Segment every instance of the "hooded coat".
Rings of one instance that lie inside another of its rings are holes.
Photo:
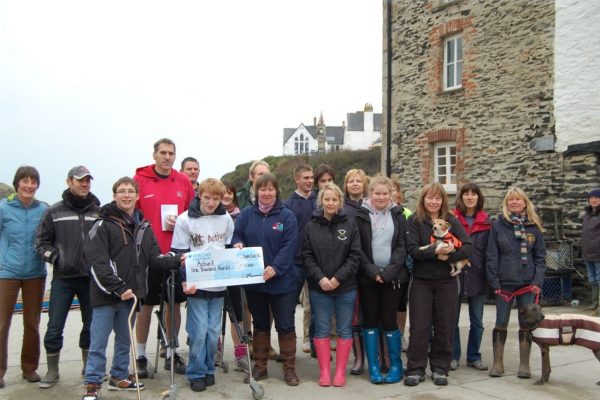
[[[36,249],[43,261],[53,264],[53,277],[63,279],[89,277],[89,266],[85,264],[83,257],[83,247],[87,239],[87,235],[99,215],[100,207],[100,201],[91,192],[82,205],[77,206],[71,199],[70,189],[66,189],[62,196],[63,200],[56,203],[47,209],[42,222],[38,228],[36,236]]]
[[[358,278],[359,285],[376,285],[375,277],[379,274],[385,283],[392,282],[404,283],[408,281],[408,271],[406,265],[406,253],[405,240],[406,222],[403,213],[403,207],[392,204],[387,211],[391,214],[394,228],[393,236],[391,244],[392,252],[389,264],[382,269],[374,264],[373,258],[372,241],[373,234],[370,215],[375,211],[364,201],[362,206],[358,211],[353,222],[357,225],[360,236],[361,248],[361,260]]]
[[[136,209],[133,217],[129,217],[112,202],[102,207],[99,218],[94,224],[89,234],[89,239],[84,248],[85,258],[89,266],[92,278],[90,284],[90,295],[92,307],[114,304],[119,302],[122,294],[129,289],[141,300],[147,295],[147,273],[149,268],[163,271],[180,267],[179,257],[161,256],[159,247],[149,222],[143,219],[142,214]]]

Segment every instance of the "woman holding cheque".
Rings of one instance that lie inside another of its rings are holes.
[[[207,386],[214,385],[215,359],[218,338],[220,334],[223,301],[226,287],[216,287],[198,290],[193,284],[187,285],[184,268],[183,290],[187,297],[187,314],[186,329],[189,339],[189,363],[186,370],[186,376],[190,383],[191,390],[198,392],[205,390]],[[221,199],[226,192],[226,187],[220,180],[209,178],[199,183],[198,194],[192,201],[188,210],[177,217],[171,246],[173,251],[177,253],[204,250],[211,248],[223,248],[230,243],[233,234],[234,226],[233,221],[221,203]],[[209,242],[209,237],[217,239]]]
[[[335,313],[337,330],[336,365],[333,385],[338,387],[345,386],[345,371],[352,343],[352,317],[357,288],[356,276],[361,258],[359,233],[356,227],[343,211],[344,195],[338,186],[329,182],[318,193],[316,210],[311,221],[306,225],[303,257],[308,279],[313,316],[315,320],[315,336],[314,340],[320,371],[319,386],[328,386],[332,385],[330,373],[330,347],[331,317]]]
[[[267,363],[270,341],[270,311],[272,311],[277,331],[285,381],[289,386],[297,386],[299,382],[295,367],[296,341],[294,312],[297,300],[296,293],[296,284],[293,260],[297,236],[297,223],[293,212],[284,206],[279,199],[279,194],[277,178],[271,174],[265,174],[256,181],[254,188],[257,195],[257,203],[242,210],[235,223],[235,229],[232,242],[235,247],[262,247],[264,266],[263,276],[265,283],[246,285],[245,290],[249,308],[253,318],[253,347],[255,364],[252,371],[253,378],[258,381],[268,378]]]

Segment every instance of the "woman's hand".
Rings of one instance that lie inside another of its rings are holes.
[[[188,285],[187,282],[183,282],[182,285],[183,289],[183,293],[187,295],[194,295],[197,289],[195,285]]]
[[[534,295],[538,295],[541,291],[541,289],[540,287],[535,285],[531,285],[531,291]]]
[[[384,281],[380,275],[378,275],[380,274],[376,275],[375,280],[378,284],[379,283],[383,284],[384,282]]]
[[[244,246],[242,245],[244,244],[240,242],[235,244],[234,243],[233,247],[238,249],[242,249]]]
[[[331,284],[331,281],[326,277],[324,277],[320,279],[319,284],[322,290],[326,291],[330,291],[334,289],[333,288]]]
[[[494,292],[496,295],[500,295],[502,291],[502,289],[495,289]]]
[[[275,269],[271,266],[268,266],[264,269],[263,274],[263,278],[266,282],[267,281],[272,278],[275,277],[276,273]]]
[[[187,257],[187,256],[185,253],[181,255],[180,261],[182,266],[185,266],[185,261]]]
[[[133,298],[133,292],[131,289],[127,289],[122,295],[121,293],[120,299],[124,301]]]
[[[334,290],[338,288],[340,284],[340,282],[334,277],[329,280],[330,285],[332,288],[332,290]]]

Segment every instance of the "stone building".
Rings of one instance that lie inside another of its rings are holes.
[[[590,188],[600,187],[600,41],[597,30],[600,25],[600,2],[568,0],[509,1],[455,0],[391,0],[383,3],[383,53],[384,99],[382,167],[401,180],[408,207],[414,207],[419,189],[426,183],[437,179],[454,195],[461,184],[471,181],[480,184],[486,196],[486,207],[493,215],[498,213],[501,200],[508,186],[518,185],[528,193],[542,216],[548,239],[565,238],[573,240],[577,252],[581,216]]]

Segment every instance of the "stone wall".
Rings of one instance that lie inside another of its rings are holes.
[[[457,143],[457,185],[471,181],[480,184],[487,199],[486,207],[493,215],[498,213],[502,197],[509,186],[518,185],[528,193],[541,214],[549,240],[559,233],[576,240],[586,191],[599,183],[598,158],[594,155],[575,155],[568,158],[552,149],[541,151],[530,148],[533,139],[545,138],[555,142],[555,123],[553,105],[553,82],[554,1],[506,1],[460,0],[445,4],[438,0],[426,1],[401,0],[392,2],[393,39],[392,86],[392,175],[401,179],[408,206],[413,209],[420,189],[424,184],[433,180],[432,148],[435,141],[451,139]],[[444,36],[459,32],[463,33],[464,61],[462,89],[443,92],[442,81]],[[387,109],[387,38],[384,26],[384,113],[383,120],[385,125]],[[388,5],[386,1],[383,12],[385,25]],[[384,150],[387,126],[383,126]]]

